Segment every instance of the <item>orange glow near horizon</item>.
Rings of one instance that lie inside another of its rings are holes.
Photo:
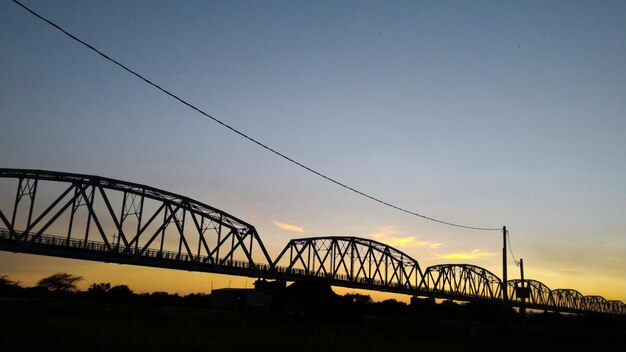
[[[475,259],[483,257],[490,257],[497,256],[497,253],[488,252],[477,249],[475,249],[470,252],[460,252],[441,255],[436,256],[439,258],[446,259]]]
[[[106,263],[23,254],[0,252],[1,275],[7,275],[9,279],[17,281],[24,287],[34,286],[42,278],[58,272],[64,272],[83,277],[78,286],[80,290],[85,290],[93,283],[109,282],[113,285],[127,285],[136,293],[147,293],[159,291],[184,295],[195,293],[211,293],[212,289],[227,288],[253,288],[256,278],[241,277],[207,273]],[[626,279],[616,282],[615,278],[590,274],[583,276],[555,271],[534,272],[533,278],[542,282],[552,289],[561,288],[569,288],[576,289],[584,295],[599,295],[609,300],[621,300],[626,302]],[[337,287],[333,287],[334,292],[341,295],[354,292],[369,295],[376,301],[382,301],[386,299],[394,299],[406,303],[410,302],[410,296],[383,292]]]

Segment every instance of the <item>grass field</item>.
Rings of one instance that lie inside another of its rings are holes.
[[[314,317],[288,313],[276,314],[257,312],[216,311],[205,308],[127,304],[111,304],[88,302],[58,302],[46,300],[0,299],[0,351],[227,351],[489,351],[622,351],[626,343],[626,330],[623,323],[605,322],[601,324],[575,320],[549,324],[531,323],[525,328],[511,322],[506,328],[500,323],[483,323],[437,318],[405,317],[330,316],[321,313]]]

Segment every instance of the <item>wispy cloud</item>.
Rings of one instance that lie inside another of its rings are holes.
[[[438,258],[449,259],[475,259],[485,257],[497,256],[497,253],[483,251],[478,249],[475,249],[470,252],[459,252],[440,255],[437,255]]]
[[[443,243],[438,243],[427,241],[418,240],[415,236],[402,236],[396,227],[390,226],[386,226],[384,227],[380,227],[377,232],[372,233],[368,234],[369,237],[375,240],[386,244],[393,247],[395,246],[406,247],[426,247],[435,248],[439,247],[443,245]]]
[[[304,228],[302,227],[290,224],[277,221],[272,221],[273,224],[277,227],[284,230],[302,233],[303,231],[304,233]]]

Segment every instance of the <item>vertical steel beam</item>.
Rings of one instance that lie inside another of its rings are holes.
[[[31,186],[29,182],[27,182],[27,184],[29,193],[30,203],[29,212],[28,216],[27,227],[31,224],[34,205],[37,188],[38,181],[37,179],[33,179],[33,183]]]
[[[88,238],[89,234],[90,226],[92,215],[92,213],[88,211],[88,215],[85,232],[84,243],[85,248],[87,245]],[[85,202],[87,201],[86,197],[91,197],[93,202],[93,197],[94,193],[93,189],[94,187],[92,186],[91,194],[89,195],[88,196],[84,190],[82,192],[84,198],[85,196]],[[88,189],[88,185],[86,188],[85,186],[85,190]],[[80,206],[80,202],[79,200],[79,204]]]
[[[304,272],[308,274],[309,273],[313,271],[315,271],[315,257],[313,257],[313,268],[311,268],[311,246],[310,245],[306,253],[307,258],[306,261],[306,268],[304,268]]]
[[[254,235],[249,232],[245,235],[248,236],[249,236],[250,240],[248,251],[250,256],[250,260],[249,264],[253,266],[254,266],[254,262],[252,261],[253,249],[253,241],[255,237]]]
[[[201,248],[202,242],[204,238],[204,217],[202,217],[201,220],[200,226],[198,229],[199,235],[198,240],[197,257],[199,261],[199,259],[201,255]],[[193,213],[191,213],[192,217],[193,220],[196,221],[195,217]]]
[[[19,203],[21,199],[21,193],[23,178],[20,177],[18,182],[18,186],[16,191],[16,195],[14,204],[13,213],[11,219],[11,228],[15,230],[15,224],[18,207]],[[14,233],[10,234],[10,238],[11,238],[16,234],[12,234]]]
[[[238,231],[237,229],[234,229],[230,231],[231,241],[231,246],[228,253],[225,258],[225,259],[229,257],[230,257],[231,264],[232,262],[235,246],[235,233],[239,232]]]
[[[17,189],[16,195],[10,227],[14,230],[15,228],[15,223],[17,218],[17,214],[21,200],[27,194],[30,202],[28,208],[28,215],[27,219],[26,228],[29,228],[31,226],[34,204],[37,187],[37,179],[24,178],[20,178]],[[10,238],[12,235],[10,233]]]
[[[355,248],[356,244],[354,239],[352,238],[349,243],[350,247],[350,279],[351,281],[355,281],[354,274],[354,268],[355,252]]]
[[[336,273],[335,272],[335,254],[336,256],[335,247],[337,243],[336,244],[336,239],[333,238],[331,241],[330,248],[330,252],[331,259],[330,263],[331,271],[331,275],[334,279]]]
[[[163,251],[164,241],[165,231],[168,225],[169,221],[168,215],[169,207],[166,206],[164,209],[164,214],[163,223],[161,227],[161,231],[159,251],[161,254]],[[180,250],[179,253],[180,255]]]
[[[119,221],[120,227],[123,226],[123,223],[129,212],[127,211],[126,207],[126,203],[128,195],[129,194],[125,191],[124,190],[123,195],[122,204],[120,212]]]
[[[388,257],[385,252],[384,255],[384,263],[385,267],[384,270],[385,274],[384,283],[385,286],[389,286],[388,277]]]
[[[182,251],[183,238],[182,231],[179,235],[179,240],[178,253],[178,257],[180,260]],[[183,215],[185,211],[183,209]],[[175,220],[177,217],[175,214],[175,216]],[[177,226],[178,228],[178,224],[176,224]],[[178,222],[177,221],[177,220],[174,221]]]
[[[71,207],[70,216],[68,227],[67,238],[67,246],[69,246],[70,241],[71,237],[71,233],[73,225],[74,215],[76,211],[77,207],[76,203],[78,191],[78,187],[74,186],[73,185],[74,189],[74,198],[73,198]]]
[[[138,215],[138,219],[136,233],[134,237],[136,239],[135,246],[135,254],[137,254],[139,250],[138,251],[139,243],[139,237],[142,231],[141,227],[143,215],[144,206],[145,194],[145,190],[142,190],[139,213]],[[132,253],[132,244],[129,249],[129,253]]]
[[[221,243],[222,227],[223,217],[221,214],[218,228],[217,233],[217,238],[214,261],[219,264],[220,262],[220,251]]]

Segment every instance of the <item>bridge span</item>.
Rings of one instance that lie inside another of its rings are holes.
[[[290,281],[311,277],[323,277],[335,286],[466,301],[499,303],[503,300],[501,279],[486,269],[471,264],[443,264],[422,268],[417,260],[397,249],[374,240],[355,237],[332,236],[292,239],[273,261],[254,226],[223,211],[186,197],[152,187],[103,177],[41,170],[0,169],[0,250],[78,259]],[[510,305],[517,306],[523,304],[528,308],[563,312],[626,315],[626,305],[620,301],[611,301],[599,296],[585,296],[573,289],[552,289],[537,280],[509,280],[506,286]]]

